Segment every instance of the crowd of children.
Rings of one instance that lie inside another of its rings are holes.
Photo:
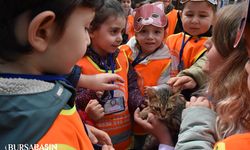
[[[142,0],[137,2],[130,0],[29,0],[25,2],[0,0],[1,9],[0,22],[0,143],[0,149],[23,148],[34,149],[34,145],[42,147],[53,145],[58,149],[73,149],[77,150],[94,149],[112,150],[141,149],[145,141],[145,135],[149,133],[157,137],[160,143],[159,149],[163,150],[208,149],[220,149],[224,150],[245,149],[249,148],[250,114],[249,108],[250,84],[250,37],[249,0],[241,2],[220,8],[221,2],[216,0],[181,0],[178,5],[173,5],[171,0]],[[147,104],[145,90],[148,86],[154,86],[166,84],[175,91],[181,91],[187,100],[186,107],[182,113],[182,121],[176,146],[172,141],[169,130],[154,114],[150,113],[146,119],[139,118],[139,113]]]

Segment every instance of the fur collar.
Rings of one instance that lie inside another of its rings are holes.
[[[16,78],[0,78],[0,94],[2,95],[6,95],[23,94],[31,94],[43,92],[50,90],[54,87],[55,84],[53,83],[43,81],[39,80],[30,79]]]

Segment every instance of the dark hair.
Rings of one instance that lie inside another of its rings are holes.
[[[92,32],[96,30],[110,17],[122,17],[126,18],[126,15],[122,7],[120,2],[116,0],[105,0],[104,3],[104,5],[98,10],[97,10],[94,18],[91,24],[90,32]]]
[[[55,35],[57,35],[56,39],[60,38],[64,31],[65,25],[68,18],[76,7],[86,7],[93,8],[94,11],[103,5],[103,0],[0,0],[0,6],[2,6],[0,10],[0,59],[7,61],[14,61],[22,55],[30,53],[32,49],[29,43],[22,44],[18,41],[15,33],[16,23],[17,19],[22,15],[26,13],[28,14],[28,19],[29,23],[36,15],[46,10],[50,10],[54,12],[56,16],[55,22],[57,26],[56,28],[57,30]]]

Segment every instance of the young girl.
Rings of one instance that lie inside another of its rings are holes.
[[[135,12],[134,23],[135,37],[131,38],[127,44],[120,47],[121,51],[126,51],[130,62],[136,71],[138,78],[138,84],[140,88],[142,94],[144,94],[144,88],[147,86],[153,86],[165,83],[169,79],[170,71],[170,54],[168,49],[163,42],[164,37],[165,29],[167,25],[167,19],[164,12],[164,5],[160,2],[156,2],[158,3],[146,4],[142,5],[141,7],[137,8]],[[135,136],[135,148],[140,148],[144,144],[144,140],[146,132],[142,130],[141,126],[135,124],[133,129]],[[137,107],[131,106],[129,106],[135,108]]]
[[[125,10],[126,17],[126,21],[125,30],[123,34],[123,39],[122,44],[128,43],[126,42],[132,37],[134,32],[133,31],[133,10],[131,6],[132,5],[132,1],[130,0],[119,0],[120,4],[121,2],[121,7],[122,5],[124,12]]]
[[[129,40],[129,41],[126,45],[122,45],[119,49],[126,51],[127,54],[132,65],[135,69],[139,77],[138,84],[142,93],[144,93],[145,86],[153,86],[165,83],[169,79],[170,69],[170,55],[169,51],[167,47],[163,42],[164,36],[164,30],[167,24],[167,20],[164,11],[164,5],[160,2],[156,2],[158,3],[146,4],[136,9],[134,24],[135,33],[135,37]]]
[[[128,15],[132,14],[132,12],[133,10],[131,6],[132,4],[131,0],[119,0],[121,4],[121,5],[123,8],[127,17]]]
[[[90,37],[92,42],[87,51],[85,56],[77,64],[83,69],[82,73],[87,75],[104,73],[107,72],[120,75],[124,80],[124,84],[122,84],[118,90],[100,92],[84,89],[79,89],[77,102],[76,101],[79,112],[84,121],[92,122],[92,124],[102,130],[106,131],[111,137],[112,142],[114,145],[115,149],[128,149],[131,143],[131,122],[128,107],[128,98],[137,99],[139,103],[143,98],[140,94],[140,92],[135,81],[136,81],[136,74],[131,72],[127,58],[125,52],[116,48],[122,43],[122,33],[124,29],[126,16],[119,2],[115,0],[105,0],[104,6],[96,13],[95,17],[90,26]],[[131,82],[135,82],[133,86]]]
[[[173,5],[171,0],[145,0],[147,1],[143,1],[137,8],[143,5],[143,4],[156,2],[157,1],[162,1],[164,4],[164,12],[166,15],[168,21],[168,25],[165,31],[164,41],[166,41],[167,37],[170,35],[178,33],[183,31],[182,24],[180,17],[180,11],[175,9]],[[135,34],[133,26],[134,17],[133,14],[128,16],[128,22],[127,29],[126,31],[128,35],[128,39],[132,38]]]
[[[211,29],[211,25],[213,21],[213,17],[216,11],[216,9],[217,1],[213,1],[213,0],[206,1],[186,0],[187,1],[182,1],[183,5],[183,9],[181,15],[182,25],[184,30],[185,31],[178,34],[170,35],[167,39],[166,43],[169,48],[173,54],[174,56],[178,57],[176,68],[174,68],[176,73],[177,72],[182,70],[188,68],[198,60],[206,50],[204,46],[204,42],[206,41],[208,36],[211,36],[210,29]]]
[[[248,60],[245,65],[245,69],[247,73],[247,83],[248,89],[250,93],[250,64],[249,60],[250,54],[250,8],[249,2],[248,0],[246,4],[243,4],[246,6],[245,13],[242,18],[240,17],[242,25],[239,25],[239,29],[236,35],[238,35],[234,43],[234,47],[238,45],[238,41],[240,41],[243,30],[244,32],[244,39],[246,47],[248,54]],[[250,132],[249,125],[248,125],[246,130],[241,130],[244,132],[243,133],[232,135],[221,141],[216,144],[215,149],[221,149],[225,147],[226,147],[227,150],[231,150],[238,149],[245,150],[249,149],[250,143]],[[249,97],[250,95],[247,95],[246,101],[245,101],[242,109],[243,113],[239,113],[239,109],[237,109],[235,117],[240,118],[244,118],[242,119],[246,121],[235,122],[232,124],[240,124],[240,127],[241,127],[248,124],[249,124],[249,119],[250,118],[245,116],[250,114],[249,113],[249,108],[250,106],[249,101]],[[236,103],[243,103],[243,101],[239,102]],[[232,115],[235,112],[231,112]],[[238,128],[240,129],[243,129],[242,128]],[[245,31],[244,29],[245,26]]]

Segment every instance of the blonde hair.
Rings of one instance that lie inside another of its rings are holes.
[[[213,100],[211,101],[214,103],[215,109],[218,115],[216,121],[216,130],[218,138],[222,139],[237,133],[241,133],[246,131],[250,131],[250,103],[249,99],[250,93],[247,86],[247,74],[244,67],[248,59],[246,49],[242,40],[238,47],[234,48],[233,46],[235,39],[237,28],[240,23],[240,17],[243,12],[244,8],[244,4],[239,4],[235,5],[230,5],[223,8],[218,12],[216,22],[214,28],[213,38],[212,39],[216,48],[220,55],[226,59],[226,62],[221,66],[211,75],[211,79],[212,79],[209,83],[209,92]]]

